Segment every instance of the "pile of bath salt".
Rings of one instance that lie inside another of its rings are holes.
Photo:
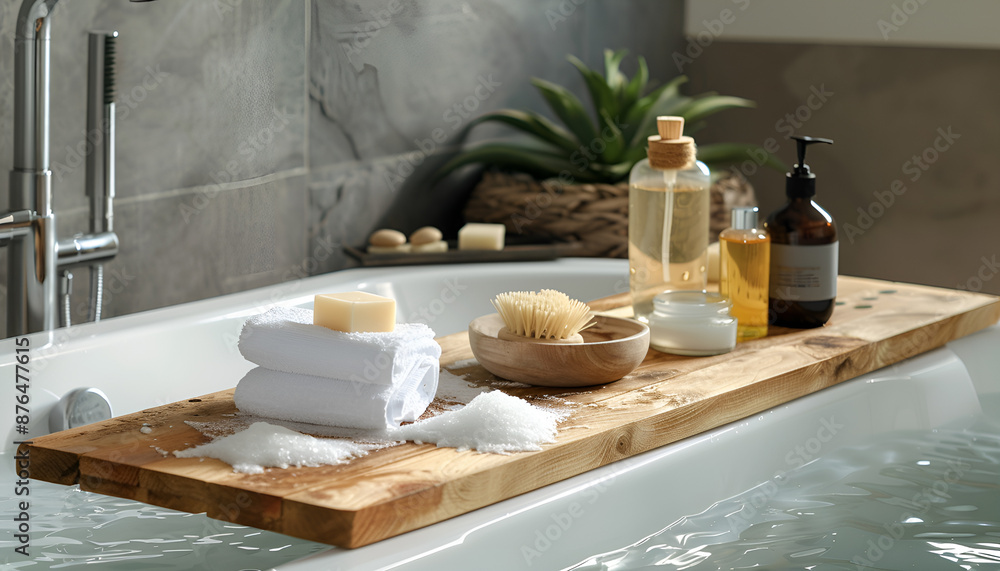
[[[516,452],[540,450],[540,444],[553,442],[558,431],[557,424],[568,416],[568,412],[541,408],[500,391],[480,392],[460,409],[448,411],[412,424],[381,430],[343,429],[291,423],[294,428],[339,437],[335,439],[315,437],[256,418],[247,428],[243,423],[247,419],[235,418],[229,423],[188,423],[214,441],[192,448],[174,452],[176,457],[207,457],[216,458],[230,464],[237,473],[261,474],[267,466],[279,468],[341,464],[374,450],[409,440],[419,444],[432,443],[440,447],[453,447],[460,451],[473,450],[483,453],[509,454]]]
[[[515,452],[540,450],[540,444],[553,442],[557,433],[557,423],[566,417],[566,413],[534,406],[524,400],[499,391],[492,391],[477,395],[463,408],[446,412],[440,415],[396,428],[390,429],[389,434],[394,439],[409,440],[419,443],[433,443],[440,447],[452,447],[462,451],[471,449],[480,452],[507,454]]]
[[[370,447],[350,441],[317,438],[264,422],[255,422],[246,429],[231,435],[215,439],[211,442],[188,449],[174,452],[176,457],[209,457],[219,459],[233,466],[234,471],[251,474],[263,473],[265,467],[276,467],[280,468],[342,464],[353,458],[367,454]]]

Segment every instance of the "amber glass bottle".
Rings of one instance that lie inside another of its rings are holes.
[[[769,324],[797,328],[810,328],[822,326],[829,320],[834,310],[838,269],[838,243],[836,227],[833,218],[814,201],[816,177],[804,162],[807,145],[817,143],[833,144],[831,140],[807,137],[791,137],[797,141],[799,162],[786,177],[786,193],[789,203],[768,217],[764,226],[771,240],[768,315]]]
[[[719,293],[732,302],[731,314],[738,319],[737,340],[741,342],[766,336],[768,324],[770,249],[770,239],[764,230],[758,228],[757,219],[758,207],[740,207],[732,209],[732,226],[722,231],[719,238],[720,248],[720,280]]]

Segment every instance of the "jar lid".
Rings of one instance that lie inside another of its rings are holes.
[[[655,311],[665,315],[704,316],[710,316],[718,314],[728,315],[731,304],[730,300],[716,293],[711,293],[704,291],[671,291],[656,295],[653,300]]]

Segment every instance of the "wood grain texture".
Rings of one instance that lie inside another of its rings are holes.
[[[731,422],[932,349],[993,324],[1000,320],[1000,301],[994,296],[841,276],[837,308],[827,326],[811,330],[772,329],[768,337],[739,344],[732,353],[709,357],[679,357],[651,351],[634,371],[617,382],[588,388],[506,387],[502,390],[541,406],[572,407],[572,415],[561,424],[557,441],[537,452],[498,456],[410,443],[380,450],[345,465],[268,471],[257,475],[238,474],[221,461],[166,457],[161,453],[200,444],[207,439],[183,421],[224,421],[237,412],[229,390],[38,438],[30,447],[32,477],[60,483],[79,482],[81,488],[142,501],[341,546],[357,547],[443,520]],[[439,339],[446,365],[472,358],[467,331]],[[477,363],[448,368],[471,382],[489,384],[497,380]],[[140,433],[143,422],[152,425],[152,434]],[[621,298],[599,307],[621,305]]]

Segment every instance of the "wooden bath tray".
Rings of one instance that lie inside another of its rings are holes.
[[[637,370],[616,383],[583,389],[511,388],[501,389],[541,405],[576,405],[571,417],[561,425],[557,441],[540,451],[506,456],[482,454],[410,443],[377,451],[346,465],[269,471],[258,475],[238,474],[221,461],[165,457],[153,447],[172,452],[207,440],[183,421],[211,421],[236,412],[230,390],[160,407],[35,439],[30,446],[31,477],[181,510],[344,547],[358,547],[447,519],[759,412],[929,350],[997,322],[1000,317],[1000,297],[866,279],[840,277],[838,305],[828,326],[812,330],[773,329],[769,337],[740,344],[734,352],[710,358],[677,357],[651,351]],[[455,363],[472,357],[466,332],[441,338],[443,364]],[[475,363],[451,372],[487,382],[495,379]],[[627,298],[619,296],[592,305],[599,310],[622,304]],[[139,432],[143,422],[152,426],[150,435]]]

